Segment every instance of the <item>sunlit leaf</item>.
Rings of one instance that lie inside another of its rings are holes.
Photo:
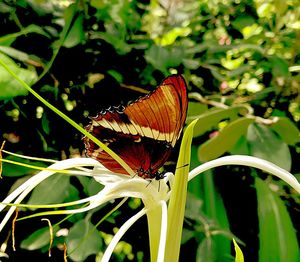
[[[230,123],[221,130],[220,130],[219,134],[207,141],[199,147],[198,155],[201,161],[208,161],[216,158],[222,155],[233,148],[239,140],[241,136],[246,134],[249,125],[254,122],[254,119],[244,118],[240,118]]]
[[[76,19],[66,37],[64,41],[63,46],[70,48],[75,46],[81,43],[85,40],[85,33],[83,27],[83,18],[84,18],[83,14],[80,14]]]
[[[20,31],[15,33],[7,34],[1,37],[0,38],[0,45],[8,46],[14,42],[19,36],[26,35],[32,33],[36,33],[42,35],[46,37],[50,37],[49,36],[40,26],[33,24],[30,25],[24,28]]]
[[[235,262],[244,262],[244,257],[242,251],[236,242],[234,238],[233,240],[234,246],[236,255],[235,256]]]
[[[27,90],[10,74],[0,65],[0,100],[14,98],[12,97],[18,96],[27,95]],[[0,54],[0,59],[16,74],[24,81],[29,85],[31,85],[36,81],[37,77],[36,72],[31,70],[21,68],[11,59],[7,56],[1,53]]]
[[[190,116],[187,118],[187,122],[189,122],[194,119],[199,119],[199,120],[196,125],[194,131],[194,137],[200,136],[206,132],[210,131],[211,129],[216,128],[219,122],[225,120],[232,120],[237,118],[239,113],[244,112],[246,111],[245,107],[241,107],[237,106],[235,107],[231,107],[227,109],[216,109],[214,108],[202,114]]]

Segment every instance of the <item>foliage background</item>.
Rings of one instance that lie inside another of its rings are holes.
[[[300,4],[298,0],[243,1],[237,0],[171,1],[99,0],[83,1],[8,0],[0,2],[0,58],[47,100],[83,126],[89,122],[88,117],[111,105],[125,104],[141,95],[140,88],[150,91],[171,73],[182,73],[186,78],[190,91],[189,121],[196,117],[202,118],[196,129],[193,145],[193,166],[225,154],[240,154],[253,155],[269,160],[294,174],[299,176],[299,133],[298,126],[300,118],[299,104],[300,76],[299,54],[300,38]],[[299,196],[283,183],[252,169],[228,166],[219,168],[190,183],[181,256],[192,255],[199,261],[232,261],[230,244],[232,233],[239,240],[246,259],[250,261],[280,261],[282,255],[286,261],[297,261],[299,254],[299,237],[295,230],[299,230]],[[84,155],[81,135],[75,130],[43,106],[23,88],[0,66],[0,131],[2,138],[6,140],[6,149],[20,154],[59,159]],[[73,200],[96,192],[101,188],[91,180],[62,177],[52,178],[35,190],[27,202],[32,203],[53,203]],[[139,201],[131,200],[111,217],[101,224],[87,242],[95,245],[81,245],[69,258],[75,261],[92,260],[104,250],[106,243],[117,228],[140,207]],[[114,205],[102,207],[84,216],[74,216],[63,223],[60,228],[71,228],[69,235],[55,238],[52,260],[62,257],[61,244],[67,242],[69,250],[75,246],[79,236],[95,225]],[[10,254],[15,261],[22,256],[45,258],[47,249],[47,237],[42,242],[42,234],[28,236],[45,225],[37,219],[34,223],[27,221],[18,223],[16,234],[18,251]],[[149,256],[146,220],[141,220],[126,235],[115,254],[114,260],[144,260]],[[12,185],[33,174],[32,170],[4,164],[1,196],[5,196]],[[165,170],[174,170],[175,151]],[[5,241],[7,235],[3,233],[0,240]],[[281,222],[275,215],[276,209]]]

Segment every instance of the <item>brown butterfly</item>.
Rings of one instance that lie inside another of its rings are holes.
[[[185,80],[181,75],[173,75],[166,78],[155,90],[124,107],[122,106],[112,107],[104,112],[99,113],[96,117],[92,117],[92,122],[85,128],[87,130],[121,157],[136,173],[139,176],[146,179],[159,179],[164,178],[162,174],[158,172],[159,168],[166,162],[181,134],[186,117],[188,101],[187,100],[187,92]],[[123,167],[101,148],[88,138],[83,137],[87,156],[96,159],[112,172],[129,175]]]

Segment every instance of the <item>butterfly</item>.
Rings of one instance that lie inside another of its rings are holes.
[[[130,103],[126,106],[115,106],[101,112],[96,116],[91,118],[91,123],[84,128],[112,150],[124,160],[138,176],[147,179],[161,179],[165,176],[158,171],[168,159],[180,136],[185,122],[188,102],[187,97],[187,88],[184,78],[180,75],[171,75],[163,80],[163,82],[154,90],[148,94]],[[97,160],[114,173],[129,175],[126,170],[106,152],[87,137],[83,138],[85,146],[86,155]]]

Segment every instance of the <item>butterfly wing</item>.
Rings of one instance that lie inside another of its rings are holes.
[[[92,118],[92,123],[85,128],[96,137],[108,146],[117,154],[139,175],[146,178],[153,178],[153,174],[165,163],[180,136],[185,121],[187,108],[187,94],[185,81],[182,76],[178,75],[167,77],[154,91],[147,95],[130,104],[121,110],[116,110],[104,113]],[[96,159],[113,172],[127,174],[127,172],[109,155],[89,139],[85,136],[84,141],[87,155]]]

